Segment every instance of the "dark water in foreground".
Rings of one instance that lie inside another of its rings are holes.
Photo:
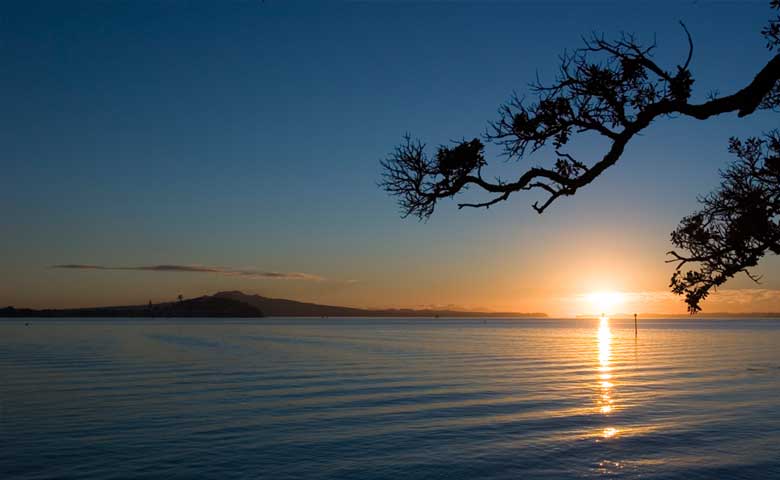
[[[267,320],[255,322],[63,321],[0,321],[0,478],[170,478],[387,479],[678,478],[683,479],[780,478],[780,320],[702,321],[641,321],[638,341],[629,323],[592,321],[466,320]]]

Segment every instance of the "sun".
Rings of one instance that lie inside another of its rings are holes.
[[[615,313],[615,309],[624,303],[625,298],[621,292],[613,291],[600,291],[587,294],[585,297],[589,304],[595,314],[602,314],[607,315]]]

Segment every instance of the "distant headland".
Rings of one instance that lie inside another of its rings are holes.
[[[170,318],[174,317],[209,318],[256,318],[265,316],[262,311],[245,303],[227,298],[212,296],[203,296],[191,299],[181,299],[172,302],[153,304],[124,306],[94,307],[67,309],[32,309],[8,307],[0,309],[0,317],[35,317],[74,318],[78,317],[119,318],[157,317]]]
[[[124,306],[78,308],[72,309],[33,309],[8,307],[0,309],[0,317],[29,317],[64,318],[91,317],[110,318],[135,317],[226,318],[297,317],[433,317],[456,318],[473,317],[511,318],[543,318],[548,316],[544,313],[491,312],[436,309],[365,309],[317,304],[246,294],[240,291],[224,291],[213,295],[175,301],[165,303]]]

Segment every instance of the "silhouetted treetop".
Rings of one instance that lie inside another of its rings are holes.
[[[738,273],[743,272],[753,279],[759,280],[747,270],[757,265],[760,258],[768,252],[780,255],[780,136],[776,130],[760,138],[749,138],[743,142],[735,138],[730,139],[729,151],[737,156],[738,160],[726,170],[721,172],[722,182],[718,190],[700,199],[703,208],[698,212],[684,218],[672,235],[673,244],[688,253],[669,252],[677,266],[670,285],[674,293],[684,295],[690,313],[697,313],[700,309],[700,303],[709,295],[710,291]],[[698,268],[683,273],[682,267],[690,263],[696,264]]]
[[[382,163],[384,172],[379,186],[397,197],[404,217],[412,215],[425,219],[432,215],[439,200],[455,196],[472,185],[486,194],[485,200],[473,203],[458,203],[458,207],[486,208],[506,200],[514,193],[526,190],[538,191],[544,196],[531,206],[541,214],[559,197],[573,195],[618,161],[631,139],[657,119],[682,115],[702,120],[732,111],[742,118],[760,109],[777,109],[780,104],[780,54],[773,55],[743,88],[726,96],[710,95],[705,102],[691,101],[695,79],[690,67],[694,43],[685,25],[681,23],[687,42],[687,54],[675,66],[661,66],[653,57],[656,44],[643,45],[630,33],[613,41],[597,34],[586,38],[581,48],[561,55],[557,77],[551,85],[537,81],[529,86],[533,101],[514,94],[499,110],[499,116],[480,139],[465,140],[450,146],[440,146],[432,158],[427,155],[425,144],[408,136]],[[499,145],[507,158],[524,163],[545,147],[550,157],[545,163],[531,166],[511,180],[485,178],[482,171],[487,165],[482,141]],[[693,313],[708,290],[749,266],[746,260],[727,265],[725,257],[713,258],[717,263],[698,273],[705,277],[716,275],[717,280],[698,297],[694,293],[687,297]],[[572,140],[584,135],[596,135],[605,139],[607,147],[602,156],[595,158],[580,158],[570,150]],[[761,32],[770,51],[780,49],[780,15],[771,19]],[[694,220],[688,216],[673,237],[674,244],[683,249],[700,248],[683,234]],[[681,288],[679,271],[672,280],[673,291],[687,294],[690,288],[699,291],[689,280]],[[737,255],[753,255],[747,243],[730,239]],[[731,150],[743,159],[739,141],[732,140]],[[771,0],[770,7],[780,11],[780,0]],[[768,149],[771,141],[765,138],[763,145]],[[724,183],[723,194],[730,196]],[[732,273],[737,264],[745,265]],[[753,138],[743,145],[757,142]],[[709,205],[705,200],[705,217]]]

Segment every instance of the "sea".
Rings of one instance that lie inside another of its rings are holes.
[[[0,479],[357,479],[362,480],[469,479],[780,479],[780,319],[641,319],[635,334],[633,320],[595,319],[321,319],[267,318],[254,320],[176,319],[6,319],[0,321]]]

